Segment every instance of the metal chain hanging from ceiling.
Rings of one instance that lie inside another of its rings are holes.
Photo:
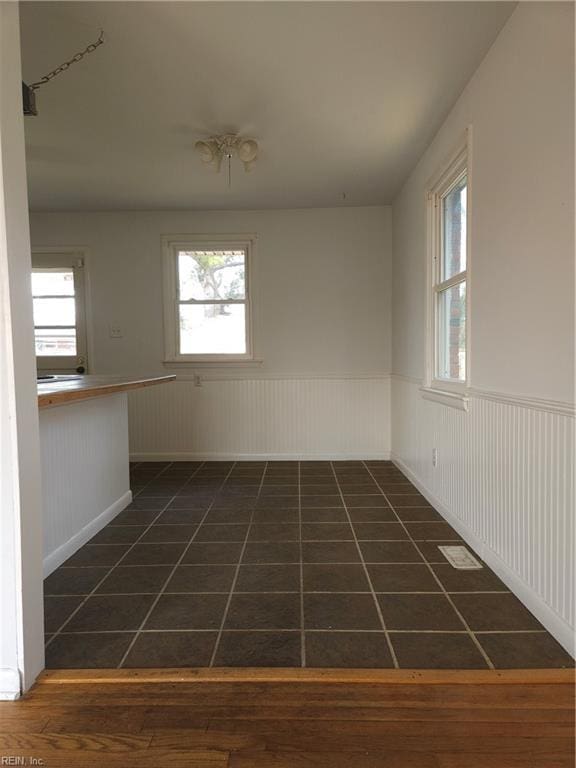
[[[101,29],[99,37],[96,41],[90,44],[82,51],[77,53],[71,58],[53,70],[36,82],[32,84],[28,87],[32,90],[37,90],[39,87],[48,82],[62,72],[68,69],[71,65],[80,61],[88,54],[93,52],[97,48],[105,42],[104,37],[104,31]]]

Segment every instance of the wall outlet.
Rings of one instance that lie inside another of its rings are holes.
[[[112,338],[122,338],[123,335],[121,327],[117,324],[110,324],[109,327],[109,337]]]
[[[202,385],[202,379],[200,375],[196,374],[194,376],[194,386],[197,387],[201,387]]]
[[[438,457],[438,452],[437,448],[433,448],[432,451],[432,463],[433,467],[437,467]]]

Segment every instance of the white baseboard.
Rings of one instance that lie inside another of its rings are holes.
[[[21,693],[21,689],[20,676],[18,670],[10,668],[0,668],[0,700],[11,701],[20,697]]]
[[[391,459],[447,521],[487,564],[567,651],[574,657],[575,653],[575,645],[574,630],[532,589],[482,540],[464,523],[439,500],[434,495],[427,487],[422,484],[410,468],[396,455],[392,452]]]
[[[320,460],[324,461],[359,460],[390,460],[390,452],[373,453],[365,452],[335,453],[267,453],[263,454],[253,453],[219,453],[169,452],[163,452],[143,453],[132,453],[129,460],[133,462],[160,461],[274,461],[278,460],[291,461],[309,461]]]
[[[89,540],[114,518],[118,514],[132,501],[132,492],[129,490],[67,541],[45,557],[43,562],[44,572],[45,578],[70,557],[84,544]]]

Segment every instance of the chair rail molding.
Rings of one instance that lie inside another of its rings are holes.
[[[527,408],[576,417],[576,402],[555,400],[520,394],[515,394],[485,389],[469,385],[459,397],[468,399],[473,398],[480,399]],[[423,386],[423,379],[418,377],[396,373],[392,373],[388,375],[392,380],[409,383],[417,384],[424,399],[433,399],[426,396],[431,389]],[[445,391],[441,394],[450,394]],[[441,401],[434,398],[437,403]]]

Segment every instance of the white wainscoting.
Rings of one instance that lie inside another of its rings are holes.
[[[127,397],[126,392],[48,408],[40,409],[40,433],[43,493],[44,575],[48,575],[102,528],[131,501],[132,495],[129,487]]]
[[[570,405],[470,390],[468,413],[423,399],[419,381],[393,376],[392,459],[409,475],[431,502],[478,552],[567,650],[574,655],[574,508],[574,410]],[[432,448],[438,451],[437,467],[432,466]]]
[[[368,376],[363,377],[281,378],[202,378],[202,386],[195,386],[193,380],[180,379],[166,387],[153,387],[131,392],[129,398],[130,450],[132,460],[255,459],[303,459],[390,458],[390,376]]]

